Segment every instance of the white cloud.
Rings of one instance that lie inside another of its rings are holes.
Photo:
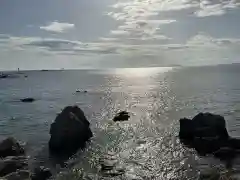
[[[215,16],[219,16],[225,14],[227,10],[232,9],[239,8],[240,4],[239,0],[214,0],[216,1],[202,0],[198,1],[194,0],[144,0],[138,1],[140,0],[134,0],[130,2],[123,2],[126,0],[121,0],[111,7],[115,10],[112,12],[108,13],[108,15],[117,20],[124,20],[126,21],[140,19],[148,19],[157,15],[162,12],[173,11],[179,11],[183,10],[192,9],[197,17]]]
[[[239,8],[240,4],[240,3],[235,1],[235,0],[226,1],[222,1],[218,0],[220,1],[216,2],[213,4],[207,1],[202,1],[204,2],[200,3],[199,9],[195,12],[195,15],[198,17],[217,16],[219,16],[223,15],[230,9],[234,9]]]
[[[212,5],[205,5],[201,6],[201,9],[195,12],[196,16],[199,17],[215,16],[220,16],[226,13],[222,5],[220,4],[216,4]]]
[[[116,35],[126,35],[130,33],[124,30],[113,30],[112,29],[111,34]]]
[[[70,30],[75,28],[75,25],[74,24],[66,23],[60,23],[56,21],[54,22],[52,22],[46,26],[41,26],[40,29],[47,31],[58,33],[62,33]]]
[[[188,39],[185,43],[179,44],[175,44],[170,41],[171,39],[163,35],[147,36],[143,38],[144,42],[138,42],[142,40],[135,37],[128,37],[125,41],[121,41],[117,38],[103,38],[96,42],[83,43],[79,41],[73,41],[65,39],[32,37],[17,37],[0,35],[0,58],[5,59],[11,57],[12,67],[16,67],[16,63],[18,63],[17,67],[23,68],[24,64],[33,67],[54,67],[82,67],[82,59],[88,58],[83,62],[90,66],[95,67],[102,66],[100,67],[117,66],[118,63],[124,66],[131,64],[132,66],[145,65],[143,66],[151,65],[168,66],[174,64],[183,65],[204,63],[207,64],[212,62],[217,63],[221,61],[226,61],[226,58],[237,57],[240,53],[240,39],[226,38],[215,38],[205,33],[199,33]],[[164,41],[164,44],[151,42],[155,36],[160,42]],[[149,44],[144,41],[150,41],[150,44]]]

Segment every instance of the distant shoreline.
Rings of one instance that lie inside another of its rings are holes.
[[[184,66],[180,65],[164,66],[156,66],[138,67],[125,67],[107,68],[81,68],[63,69],[23,69],[19,71],[17,69],[15,70],[0,70],[0,73],[17,73],[30,72],[32,71],[37,72],[35,71],[43,72],[60,71],[76,71],[80,70],[82,71],[97,70],[101,71],[108,70],[125,69],[129,69],[146,68],[185,68],[198,67],[196,68],[203,67],[211,67],[228,66],[237,65],[235,66],[240,66],[240,63],[233,63],[229,64],[227,63],[225,64],[218,64],[200,65],[194,65]]]

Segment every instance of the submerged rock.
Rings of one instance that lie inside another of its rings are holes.
[[[0,79],[14,78],[18,78],[20,77],[16,74],[10,73],[12,74],[8,73],[9,74],[4,73],[0,73]]]
[[[84,92],[82,93],[87,93],[89,91],[86,90],[82,91],[78,89],[77,88],[76,93]]]
[[[3,177],[1,180],[31,180],[30,175],[31,173],[27,170],[20,170],[16,172],[14,172]]]
[[[28,163],[26,157],[22,156],[18,156],[14,157],[15,156],[10,156],[8,157],[0,160],[0,177],[2,177],[8,174],[15,172],[20,169],[24,169],[28,167]]]
[[[0,157],[3,158],[9,156],[18,156],[24,154],[24,149],[19,143],[18,141],[17,143],[17,140],[11,137],[8,138],[4,140],[0,143]]]
[[[86,118],[83,112],[79,107],[75,106],[68,106],[63,109],[63,111],[56,117],[55,122],[51,124],[50,133],[51,137],[49,141],[49,149],[52,154],[61,154],[70,155],[76,152],[79,148],[83,148],[87,140],[88,141],[92,136],[92,132],[90,128],[90,124],[88,120]]]
[[[129,117],[130,119],[129,113],[125,111],[122,111],[120,112],[115,116],[113,120],[114,122],[121,121],[128,121]]]
[[[125,173],[125,169],[121,166],[120,167],[119,161],[118,161],[116,156],[113,155],[115,154],[108,154],[104,156],[100,159],[100,167],[101,165],[100,172],[101,172],[103,176],[111,176],[111,177],[123,175]]]
[[[45,168],[41,166],[42,167],[36,168],[35,169],[32,175],[31,176],[31,180],[46,180],[52,176],[52,174],[50,170],[51,169]]]
[[[226,161],[233,159],[240,151],[240,140],[235,138],[231,138],[228,134],[226,127],[226,123],[224,117],[217,115],[209,113],[200,113],[195,116],[192,120],[184,118],[180,120],[180,126],[179,137],[182,143],[187,146],[196,150],[200,155],[213,154],[214,156]]]
[[[33,98],[24,98],[19,100],[23,101],[21,102],[34,102],[36,100]]]
[[[9,75],[7,74],[0,74],[0,79],[4,79],[9,77]]]

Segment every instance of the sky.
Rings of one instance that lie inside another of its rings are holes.
[[[70,69],[136,67],[186,66],[219,64],[240,63],[239,57],[240,53],[240,0],[126,0],[32,0],[0,0],[0,70],[33,69],[57,69],[61,68]]]

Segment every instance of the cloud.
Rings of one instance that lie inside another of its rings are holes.
[[[110,31],[111,35],[116,36],[121,36],[121,39],[127,38],[128,40],[131,38],[141,39],[144,40],[152,38],[153,39],[159,39],[159,36],[164,36],[156,32],[160,30],[161,26],[176,22],[176,19],[160,19],[158,16],[159,12],[159,8],[161,9],[162,5],[160,0],[140,0],[142,1],[135,0],[127,2],[122,0],[115,4],[111,6],[113,11],[106,14],[119,22],[120,20],[122,23],[117,29]],[[175,4],[179,2],[179,0],[176,1],[174,0]],[[164,5],[170,1],[165,1]],[[172,7],[170,3],[169,7]]]
[[[202,0],[198,1],[194,0],[145,0],[137,1],[139,0],[134,0],[130,2],[124,2],[124,0],[120,0],[115,4],[111,6],[114,10],[114,11],[107,14],[116,20],[127,21],[141,19],[149,19],[158,15],[162,12],[179,11],[191,9],[197,17],[218,16],[225,14],[227,10],[239,8],[240,4],[239,0],[216,0],[212,1],[206,0]]]
[[[226,13],[226,11],[225,10],[221,4],[216,4],[212,5],[206,4],[204,5],[199,9],[201,10],[196,11],[195,14],[198,18],[199,17],[216,16],[220,16]]]
[[[195,13],[196,16],[199,17],[217,16],[219,16],[223,15],[230,9],[234,9],[239,8],[240,4],[240,3],[234,0],[226,1],[222,1],[218,0],[220,1],[215,1],[215,3],[212,3],[208,1],[204,1],[201,3],[200,4],[199,8]]]
[[[227,53],[222,55],[225,56],[231,52],[239,55],[240,45],[240,39],[222,38],[215,38],[205,33],[199,33],[188,39],[185,43],[177,44],[172,43],[170,38],[161,35],[157,36],[151,36],[141,39],[130,37],[124,41],[119,41],[119,39],[113,38],[101,38],[98,42],[85,43],[78,41],[73,41],[65,39],[32,37],[22,37],[4,36],[0,36],[0,41],[1,51],[6,50],[10,53],[17,51],[34,54],[37,56],[46,56],[50,55],[59,56],[59,57],[68,55],[70,59],[71,56],[82,57],[92,56],[97,57],[109,55],[113,55],[117,57],[122,57],[119,59],[129,58],[134,59],[134,57],[152,56],[156,60],[160,56],[159,63],[163,61],[167,63],[172,61],[172,56],[179,57],[178,61],[182,62],[183,59],[197,56],[200,51],[202,57],[211,56],[210,53],[221,53],[225,52]],[[140,41],[144,41],[144,43],[139,43]],[[153,37],[157,37],[157,39],[153,39]],[[112,58],[113,62],[116,58]],[[158,43],[154,43],[155,40]],[[164,42],[163,44],[158,42]]]
[[[107,13],[107,15],[118,21],[120,25],[115,29],[110,31],[110,38],[112,38],[120,43],[126,44],[133,43],[131,44],[148,43],[156,43],[165,44],[175,40],[166,35],[166,28],[164,28],[165,33],[162,32],[163,27],[171,24],[176,22],[181,23],[178,19],[178,17],[174,17],[175,13],[170,13],[166,14],[166,12],[184,12],[180,14],[189,16],[189,12],[191,12],[191,16],[198,18],[202,18],[210,16],[221,16],[228,12],[227,11],[232,9],[236,9],[240,7],[240,2],[237,0],[202,0],[198,1],[194,0],[135,0],[126,2],[125,0],[118,0],[117,3],[111,6],[112,11]],[[182,48],[173,46],[168,49],[180,49]],[[162,17],[161,13],[165,13]],[[191,39],[192,44],[194,39]],[[193,37],[198,38],[199,36]],[[183,47],[185,48],[189,46]],[[167,17],[169,18],[162,18]]]
[[[75,25],[74,24],[66,23],[60,23],[56,21],[52,22],[49,24],[45,26],[40,26],[40,29],[51,32],[57,33],[61,33],[71,30],[75,28]]]

